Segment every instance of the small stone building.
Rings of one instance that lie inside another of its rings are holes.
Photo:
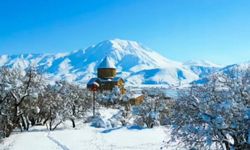
[[[116,77],[117,71],[115,66],[110,60],[108,57],[105,57],[98,67],[97,70],[97,77],[95,78],[90,79],[88,83],[87,84],[87,88],[91,90],[97,83],[98,85],[98,90],[101,91],[109,91],[113,90],[113,88],[117,86],[120,90],[121,94],[125,94],[126,92],[126,91],[124,87],[125,81],[120,77]]]

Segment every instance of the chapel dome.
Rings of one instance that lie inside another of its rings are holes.
[[[114,78],[116,75],[116,68],[113,62],[107,57],[105,57],[99,65],[97,69],[98,78]]]

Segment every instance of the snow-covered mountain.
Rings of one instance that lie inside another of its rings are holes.
[[[80,83],[85,83],[92,77],[96,76],[96,70],[103,58],[107,56],[116,66],[118,70],[118,76],[124,77],[128,84],[161,84],[176,85],[188,83],[210,73],[215,69],[219,67],[212,64],[204,63],[198,65],[190,62],[188,63],[183,63],[167,59],[158,53],[134,41],[130,41],[117,39],[112,40],[106,40],[90,47],[84,50],[73,51],[69,53],[47,54],[32,54],[10,55],[4,55],[0,56],[0,66],[5,66],[22,68],[24,69],[30,65],[38,67],[42,71],[48,74],[54,79],[63,79],[71,81],[80,81]]]
[[[218,70],[222,68],[222,66],[211,62],[210,61],[202,60],[194,60],[196,61],[191,60],[193,61],[188,61],[183,64],[186,65],[188,67],[196,74],[201,78],[203,78],[218,71]]]
[[[217,71],[213,71],[206,76],[201,76],[200,79],[193,81],[192,83],[201,84],[208,83],[206,82],[210,81],[212,76],[209,75],[218,74],[223,74],[228,75],[232,77],[235,76],[239,76],[243,74],[249,69],[250,69],[250,61],[249,61],[247,62],[236,64],[229,65],[222,68],[218,68],[214,69]]]
[[[230,73],[234,71],[238,71],[236,72],[240,71],[244,72],[245,71],[248,69],[250,69],[250,61],[242,63],[238,64],[235,64],[229,65],[221,69],[220,72],[226,73],[226,74]]]
[[[222,66],[223,65],[216,64],[212,62],[205,60],[191,60],[186,62],[183,64],[190,66],[200,66],[212,68],[212,67],[217,68],[221,68]]]

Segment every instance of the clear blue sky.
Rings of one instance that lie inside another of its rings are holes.
[[[250,60],[250,0],[2,0],[0,3],[0,54],[39,53],[48,53],[65,52],[87,47],[103,40],[116,38],[134,40],[138,41],[162,54],[168,58],[180,61],[184,61],[192,59],[204,59],[223,64],[228,64]]]

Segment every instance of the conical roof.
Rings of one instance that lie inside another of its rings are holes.
[[[115,70],[115,66],[113,62],[107,57],[105,57],[102,61],[98,67],[99,68],[114,68]]]

